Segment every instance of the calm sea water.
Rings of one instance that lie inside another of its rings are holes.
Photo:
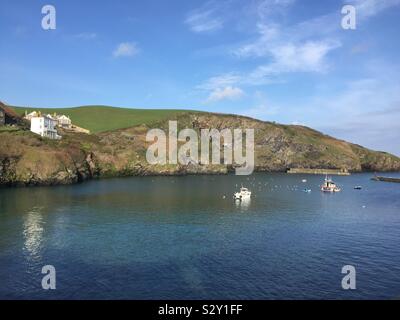
[[[358,174],[347,177],[335,177],[335,181],[344,188],[339,194],[322,194],[318,189],[324,177],[319,176],[268,174],[259,173],[249,177],[223,176],[152,177],[103,180],[71,186],[31,188],[27,189],[0,189],[0,298],[33,299],[203,299],[298,299],[311,298],[334,299],[400,298],[400,184],[369,181],[371,174]],[[48,264],[56,266],[57,289],[46,291],[41,288],[41,268]],[[357,272],[357,290],[345,291],[341,287],[343,265],[353,265]],[[242,184],[252,190],[253,196],[250,202],[240,204],[232,201],[232,194]],[[353,190],[356,185],[362,185],[364,190]],[[310,194],[301,191],[305,188],[313,189]]]

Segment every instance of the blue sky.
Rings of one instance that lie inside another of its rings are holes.
[[[38,107],[64,107],[95,104],[142,108],[180,108],[243,114],[265,120],[291,124],[303,124],[340,138],[375,149],[400,154],[400,69],[399,54],[400,0],[269,0],[226,0],[204,1],[185,0],[111,1],[64,1],[0,0],[0,99],[10,104]],[[357,30],[341,29],[341,9],[346,3],[356,7]],[[56,7],[57,29],[44,31],[41,26],[42,8],[46,3]]]

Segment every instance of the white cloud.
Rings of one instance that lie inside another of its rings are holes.
[[[212,77],[205,81],[204,83],[197,86],[197,89],[206,90],[214,90],[218,88],[229,86],[231,86],[237,83],[241,80],[241,78],[238,74],[232,73],[227,73],[225,74],[224,74]]]
[[[400,0],[353,0],[352,4],[356,7],[357,13],[361,18],[366,18],[374,16],[382,11],[392,7],[400,5]]]
[[[117,58],[118,57],[127,57],[136,56],[134,55],[138,54],[139,50],[136,44],[132,42],[123,42],[125,43],[120,43],[117,47],[113,52],[113,56]]]
[[[222,28],[232,21],[237,27],[250,21],[252,23],[259,20],[264,21],[269,21],[271,17],[284,16],[288,10],[297,0],[250,0],[246,1],[240,0],[209,0],[200,7],[199,8],[188,13],[184,21],[190,28],[194,32],[198,33],[211,32]]]
[[[223,28],[223,20],[219,17],[215,16],[215,9],[207,9],[205,10],[197,10],[190,13],[185,20],[185,22],[190,28],[194,32],[198,33],[209,32],[217,30]]]
[[[210,91],[209,95],[205,102],[207,103],[220,101],[223,100],[235,100],[241,98],[244,94],[243,90],[238,87],[234,85],[241,81],[241,77],[234,73],[228,73],[209,78],[208,80],[201,84],[196,87],[196,89],[207,91]]]
[[[333,13],[320,16],[289,26],[283,26],[276,18],[287,11],[295,1],[291,0],[262,0],[255,2],[253,14],[258,13],[257,26],[258,37],[244,44],[239,45],[236,49],[232,50],[233,55],[241,59],[250,58],[264,58],[268,61],[261,64],[253,70],[241,75],[241,84],[256,85],[275,83],[281,74],[299,72],[324,72],[329,70],[330,64],[327,58],[330,53],[343,45],[338,37],[342,36],[340,27],[340,15]],[[352,4],[356,6],[358,16],[364,20],[379,13],[384,10],[395,6],[400,5],[400,0],[353,0]]]
[[[223,100],[235,100],[241,98],[244,94],[243,90],[237,87],[227,86],[228,87],[221,88],[217,88],[213,91],[210,94],[206,101],[207,102],[217,102]]]
[[[264,85],[274,83],[280,83],[285,82],[279,76],[286,73],[301,72],[324,72],[329,69],[329,65],[326,59],[327,55],[333,50],[341,46],[340,42],[333,40],[322,40],[320,41],[309,41],[297,44],[293,43],[276,43],[270,42],[269,46],[253,48],[247,47],[246,51],[246,55],[264,56],[270,60],[271,62],[259,66],[249,72],[239,73],[231,72],[211,77],[203,83],[197,86],[197,89],[208,90],[213,90],[220,87],[237,85],[252,86]]]
[[[302,38],[310,38],[310,25],[302,23],[301,32],[297,34],[293,32],[288,32],[288,29],[283,28],[277,24],[271,23],[267,25],[260,23],[257,25],[259,36],[256,40],[241,46],[233,51],[233,54],[239,58],[265,58],[270,61],[259,66],[245,77],[249,82],[256,83],[264,83],[266,77],[283,73],[296,72],[321,72],[326,70],[328,65],[326,57],[331,51],[340,47],[341,45],[340,41],[334,39],[308,40]],[[311,23],[311,26],[321,25],[322,21],[316,20]],[[330,20],[330,16],[326,16],[323,21]]]
[[[281,6],[278,15],[274,15],[273,8],[274,0],[251,2],[257,4],[252,12],[247,12],[247,22],[237,19],[239,27],[250,27],[256,32],[244,42],[224,46],[226,51],[237,58],[236,66],[219,75],[215,75],[202,83],[196,88],[211,91],[208,101],[216,91],[215,97],[222,96],[222,87],[239,87],[247,91],[247,86],[256,86],[285,81],[288,73],[318,73],[330,71],[334,67],[332,54],[346,42],[348,34],[341,29],[340,1],[337,10],[311,19],[288,25],[284,24],[286,19],[277,19],[284,15],[293,2],[288,1],[285,6]],[[282,101],[270,101],[264,97],[250,97],[249,103],[252,107],[246,110],[243,114],[258,118],[267,119],[273,117],[280,121],[303,123],[338,137],[377,149],[385,149],[400,155],[400,150],[393,141],[400,137],[398,126],[400,119],[400,84],[393,80],[398,78],[396,72],[382,80],[382,74],[389,74],[388,69],[379,66],[376,73],[370,71],[371,62],[364,67],[365,79],[348,83],[347,88],[339,90],[343,83],[323,89],[310,99],[303,95],[295,109],[292,105],[285,106]],[[352,0],[343,2],[343,4],[354,4],[358,10],[357,13],[358,23],[365,23],[374,16],[399,4],[400,0]],[[246,58],[246,64],[240,64]],[[236,14],[243,13],[238,9]],[[280,112],[284,109],[291,112]],[[256,10],[262,7],[262,12]]]
[[[268,25],[259,23],[257,26],[259,36],[256,40],[249,43],[243,45],[237,48],[232,51],[233,55],[239,58],[256,57],[261,57],[265,56],[269,54],[270,47],[273,41],[275,41],[280,35],[281,31],[277,24],[270,24]]]
[[[301,44],[288,43],[280,45],[272,46],[269,50],[269,54],[271,55],[273,62],[257,67],[254,71],[250,73],[249,78],[255,80],[264,78],[273,75],[292,72],[321,72],[326,70],[327,66],[326,61],[326,57],[329,52],[341,46],[340,43],[335,41],[308,41],[308,42]]]

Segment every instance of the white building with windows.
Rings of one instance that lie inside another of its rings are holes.
[[[34,111],[28,114],[25,110],[25,114],[24,118],[30,121],[31,121],[32,118],[37,117],[39,116],[38,112]]]
[[[61,139],[61,136],[59,136],[56,129],[56,125],[58,124],[58,121],[48,116],[41,116],[37,117],[32,117],[31,120],[31,131],[42,136],[42,137],[46,137],[52,139]]]
[[[63,128],[71,128],[72,124],[72,123],[71,119],[67,116],[63,115],[59,116],[56,116],[56,118],[58,121],[58,125]]]

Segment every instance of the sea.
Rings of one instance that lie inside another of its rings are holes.
[[[400,184],[372,181],[370,173],[364,173],[332,177],[343,191],[332,194],[322,193],[319,189],[325,177],[318,175],[267,173],[256,173],[250,176],[220,175],[157,177],[138,177],[95,180],[74,185],[62,186],[0,189],[0,299],[400,299]],[[233,196],[243,185],[253,193],[249,201],[234,201]],[[399,173],[386,173],[387,176],[400,177]]]

